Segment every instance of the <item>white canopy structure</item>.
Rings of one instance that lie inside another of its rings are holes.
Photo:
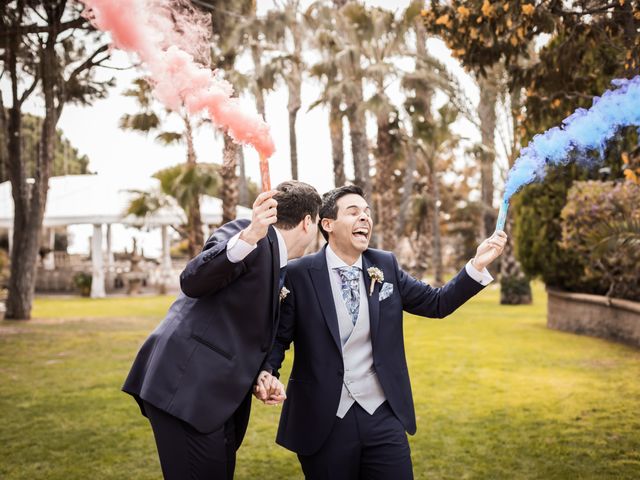
[[[150,177],[147,184],[141,186],[139,181],[134,183],[125,178],[117,182],[103,178],[99,175],[70,175],[50,178],[47,203],[42,227],[49,228],[73,225],[90,224],[94,226],[91,246],[92,260],[92,282],[91,297],[105,297],[105,270],[109,268],[112,257],[111,246],[111,224],[119,224],[131,226],[160,227],[162,234],[162,259],[161,263],[163,270],[169,271],[170,266],[168,226],[184,224],[186,219],[183,211],[177,206],[165,207],[144,219],[126,214],[130,201],[137,195],[131,190],[150,190],[159,188],[159,181]],[[0,229],[8,229],[10,243],[12,236],[14,209],[10,182],[5,182],[0,185]],[[207,225],[220,224],[222,220],[222,201],[217,198],[205,196],[201,203],[201,214],[203,223]],[[103,260],[102,233],[103,224],[107,226],[106,265]],[[237,207],[237,218],[251,218],[251,210],[244,207]]]

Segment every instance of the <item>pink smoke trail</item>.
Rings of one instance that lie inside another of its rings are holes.
[[[210,30],[207,17],[195,11],[186,0],[79,0],[86,6],[85,15],[97,29],[110,33],[116,48],[138,55],[149,72],[154,88],[154,95],[169,109],[178,110],[183,106],[192,114],[205,111],[215,126],[227,132],[234,141],[253,146],[265,161],[272,155],[275,149],[268,125],[258,114],[244,111],[238,98],[232,98],[233,88],[230,83],[217,77],[204,62],[195,60],[194,56],[205,57],[208,51],[207,40]]]

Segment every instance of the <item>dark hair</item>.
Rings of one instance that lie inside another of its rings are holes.
[[[277,216],[278,220],[276,226],[284,230],[289,230],[295,228],[308,214],[314,222],[321,204],[321,199],[316,189],[310,185],[299,181],[292,180],[280,183],[275,189],[279,191],[272,197],[278,202],[277,211]]]
[[[346,185],[341,187],[336,188],[325,193],[322,198],[322,204],[319,213],[319,229],[324,238],[328,241],[328,234],[322,227],[321,223],[323,218],[336,219],[338,211],[337,202],[341,197],[351,194],[355,194],[365,198],[362,188],[356,185]]]

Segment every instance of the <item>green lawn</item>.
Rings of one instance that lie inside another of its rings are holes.
[[[640,471],[640,351],[605,341],[551,331],[545,328],[545,294],[537,284],[534,306],[498,307],[496,287],[491,287],[447,320],[426,320],[407,316],[405,335],[418,421],[418,432],[411,440],[416,479],[639,479]],[[150,429],[132,399],[118,390],[140,343],[163,315],[172,299],[165,297],[98,300],[76,299],[38,299],[32,322],[0,322],[0,479],[156,479],[161,477]],[[239,455],[236,479],[302,478],[295,455],[273,444],[279,409],[255,403],[249,431]]]

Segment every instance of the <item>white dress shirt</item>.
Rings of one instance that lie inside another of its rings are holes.
[[[474,280],[484,286],[485,286],[492,282],[494,279],[487,269],[486,267],[481,271],[477,270],[473,265],[471,259],[465,266],[466,273]]]

